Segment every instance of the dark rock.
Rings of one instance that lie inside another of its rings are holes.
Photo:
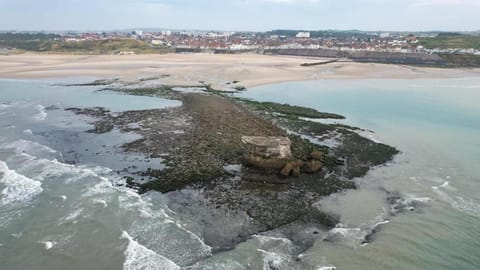
[[[317,160],[322,160],[323,156],[323,153],[317,150],[314,150],[310,155],[311,158]]]
[[[315,160],[312,160],[305,162],[304,168],[305,172],[310,173],[315,173],[321,170],[323,165],[322,162],[319,161],[314,159]]]

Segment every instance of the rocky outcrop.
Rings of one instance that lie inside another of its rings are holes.
[[[306,160],[301,160],[293,157],[291,151],[291,140],[287,137],[275,137],[253,136],[242,136],[242,142],[247,146],[248,150],[244,157],[244,163],[249,166],[268,172],[279,173],[282,177],[287,177],[291,176],[298,177],[302,172],[307,173],[315,173],[321,170],[323,165],[321,161],[323,155],[320,151],[314,150]]]
[[[249,155],[254,156],[266,158],[277,159],[288,159],[292,157],[291,148],[291,140],[287,137],[277,137],[255,136],[242,136],[242,141],[249,149]]]

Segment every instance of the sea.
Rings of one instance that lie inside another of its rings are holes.
[[[404,79],[321,80],[283,83],[257,87],[241,93],[240,97],[311,107],[322,111],[343,114],[347,119],[334,121],[362,128],[361,135],[397,148],[400,152],[390,163],[371,169],[365,177],[355,179],[358,188],[331,195],[318,201],[316,206],[340,216],[340,222],[334,229],[325,229],[312,245],[298,253],[296,243],[281,235],[265,233],[254,235],[231,250],[216,253],[203,241],[203,221],[186,217],[177,211],[171,196],[152,191],[141,195],[126,186],[124,178],[118,172],[125,168],[140,170],[154,166],[161,168],[162,158],[153,159],[137,154],[125,154],[120,145],[140,138],[139,134],[121,132],[115,129],[107,134],[89,134],[94,118],[75,114],[67,108],[105,107],[113,114],[128,110],[139,110],[180,106],[181,102],[154,97],[129,96],[88,87],[63,86],[67,81],[0,80],[0,270],[30,269],[41,270],[48,269],[284,269],[330,270],[339,269],[480,269],[480,77],[450,79]],[[219,236],[222,229],[235,225],[235,218],[219,218]],[[196,198],[202,195],[190,190],[189,196]]]

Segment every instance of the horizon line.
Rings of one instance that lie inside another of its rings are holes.
[[[129,27],[125,28],[97,29],[64,29],[62,30],[58,29],[54,30],[50,29],[49,30],[45,29],[38,30],[26,29],[0,29],[0,32],[109,32],[124,31],[139,30],[143,31],[154,30],[181,31],[214,32],[226,32],[263,33],[282,30],[287,31],[300,31],[311,32],[328,31],[347,32],[351,31],[364,32],[400,32],[423,33],[440,32],[438,33],[447,32],[474,33],[479,33],[480,29],[476,30],[416,30],[384,30],[380,29],[374,30],[350,29],[319,29],[311,30],[313,29],[290,28],[279,28],[267,30],[226,30],[210,29],[176,28],[150,27]]]

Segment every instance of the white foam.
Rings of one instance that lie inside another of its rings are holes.
[[[0,161],[0,182],[5,184],[6,187],[2,190],[1,194],[0,205],[15,205],[23,203],[30,201],[43,191],[41,186],[41,182],[31,179],[23,175],[16,173],[14,170],[10,170],[5,162]]]
[[[50,250],[56,243],[52,241],[43,241],[39,243],[43,244],[45,250]]]
[[[428,204],[430,203],[432,199],[428,197],[410,197],[406,200],[411,203],[412,203],[416,204],[414,203]]]
[[[110,187],[112,186],[109,180],[97,173],[106,173],[111,171],[110,169],[96,168],[97,167],[92,168],[84,166],[78,166],[62,163],[55,159],[51,160],[43,158],[38,158],[27,153],[21,153],[14,158],[21,159],[20,166],[17,171],[25,171],[26,173],[30,173],[35,180],[43,181],[50,178],[59,177],[65,179],[65,183],[69,184],[87,178],[100,180],[98,184],[106,185]]]
[[[23,236],[23,232],[18,232],[20,233],[12,233],[11,236],[17,239],[21,238]]]
[[[62,218],[60,220],[59,226],[60,225],[68,223],[73,223],[73,224],[77,223],[77,218],[83,213],[84,209],[82,208],[75,208],[75,209]]]
[[[276,237],[260,235],[255,235],[253,236],[259,240],[261,244],[264,244],[271,241],[279,241],[283,243],[284,244],[288,245],[292,244],[291,240],[290,240],[286,238]]]
[[[128,240],[128,245],[124,252],[125,260],[123,266],[123,270],[152,270],[163,269],[167,270],[174,269],[180,269],[180,267],[170,260],[161,255],[160,255],[140,244],[131,237],[127,232],[123,231],[121,238]]]
[[[1,103],[0,106],[0,110],[4,110],[13,106],[14,105],[10,104]]]
[[[115,187],[119,193],[119,203],[121,208],[130,211],[136,211],[138,217],[128,229],[128,231],[133,237],[143,240],[148,248],[163,254],[176,261],[188,264],[210,256],[212,254],[210,246],[206,245],[202,238],[193,232],[186,226],[178,222],[166,213],[164,209],[160,208],[158,203],[154,204],[156,209],[152,209],[153,205],[149,196],[142,196],[128,188],[120,187]]]
[[[47,117],[48,115],[45,110],[45,107],[41,105],[36,105],[35,108],[37,110],[37,114],[34,115],[34,119],[40,121],[44,121]]]
[[[108,205],[106,201],[102,199],[93,199],[91,200],[93,204],[98,205],[99,205],[103,208],[106,208]]]
[[[382,221],[375,223],[374,228],[376,228],[376,227],[390,223],[390,221],[389,220],[385,220],[383,221]]]
[[[438,186],[433,186],[432,188],[437,195],[438,195],[440,199],[448,203],[454,208],[469,215],[473,216],[480,217],[480,203],[477,203],[471,199],[466,199],[463,197],[458,195],[454,197],[450,196],[448,193],[443,190],[440,190]]]
[[[0,144],[0,148],[11,149],[12,149],[17,153],[27,153],[31,154],[34,153],[41,152],[49,154],[56,153],[56,151],[46,146],[33,141],[25,140],[21,139],[16,141],[5,143]]]
[[[449,186],[449,181],[445,181],[444,183],[440,185],[440,187],[445,188],[448,186]]]
[[[338,269],[334,266],[323,266],[317,269],[318,270],[334,270]]]
[[[286,263],[287,259],[285,256],[277,253],[264,250],[260,249],[256,249],[259,251],[263,254],[263,270],[278,269],[280,269]]]
[[[466,199],[461,196],[457,196],[453,202],[451,203],[453,207],[469,215],[480,217],[480,204],[476,203],[472,200],[470,199]]]
[[[33,133],[31,129],[27,129],[23,131],[23,134],[28,135],[32,135]]]

